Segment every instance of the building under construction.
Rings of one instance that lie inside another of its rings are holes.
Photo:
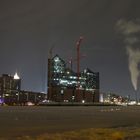
[[[88,68],[79,73],[74,72],[72,69],[67,67],[66,62],[57,55],[50,59],[48,59],[48,100],[58,102],[99,102],[99,72],[93,72],[89,69]]]

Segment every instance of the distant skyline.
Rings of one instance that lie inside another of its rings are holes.
[[[22,89],[41,92],[45,90],[47,74],[47,61],[49,50],[54,45],[53,54],[57,54],[63,59],[68,61],[71,57],[76,58],[76,43],[80,36],[84,37],[80,48],[81,54],[85,54],[87,57],[82,58],[80,63],[81,71],[85,68],[89,68],[93,71],[100,73],[100,86],[101,92],[113,92],[125,96],[129,95],[134,97],[136,84],[137,81],[137,91],[140,95],[140,54],[139,56],[140,48],[140,7],[139,9],[140,1],[138,0],[95,0],[82,0],[78,1],[72,0],[26,0],[22,1],[16,0],[1,0],[0,3],[0,74],[6,73],[14,75],[16,71],[17,71],[22,80]],[[132,61],[135,66],[130,67],[130,59],[133,60],[130,56],[128,46],[131,46],[133,56],[138,56]],[[133,74],[129,71],[135,67],[136,67],[135,71]],[[76,63],[74,63],[74,68],[76,71]],[[134,78],[138,76],[138,80]]]

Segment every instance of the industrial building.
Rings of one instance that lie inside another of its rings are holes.
[[[99,72],[93,72],[89,69],[87,68],[85,69],[81,72],[79,74],[75,72],[70,68],[67,67],[65,61],[57,55],[52,58],[48,59],[48,100],[58,102],[99,102]]]

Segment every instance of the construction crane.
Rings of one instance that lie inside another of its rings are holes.
[[[49,77],[48,83],[49,89],[48,92],[49,90],[48,96],[48,100],[51,100],[52,92],[52,88],[51,84],[52,78],[52,58],[53,54],[52,53],[54,52],[52,52],[54,48],[54,45],[50,48],[49,53],[49,60],[48,58],[49,62],[48,60],[49,65],[48,72],[48,79]]]
[[[68,63],[71,70],[73,70],[73,63],[77,62],[77,58],[74,58],[70,57],[70,58],[67,63]],[[81,59],[87,56],[84,54],[83,54],[78,57]]]
[[[79,96],[80,91],[79,90],[79,85],[80,87],[79,83],[80,71],[80,46],[83,39],[82,35],[77,42],[76,44],[77,54],[77,92]]]

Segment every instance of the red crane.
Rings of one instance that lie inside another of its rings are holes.
[[[73,63],[77,62],[77,58],[74,58],[70,57],[67,63],[68,63],[71,70],[73,70]],[[78,57],[81,59],[83,58],[87,56],[84,54],[83,54]]]

